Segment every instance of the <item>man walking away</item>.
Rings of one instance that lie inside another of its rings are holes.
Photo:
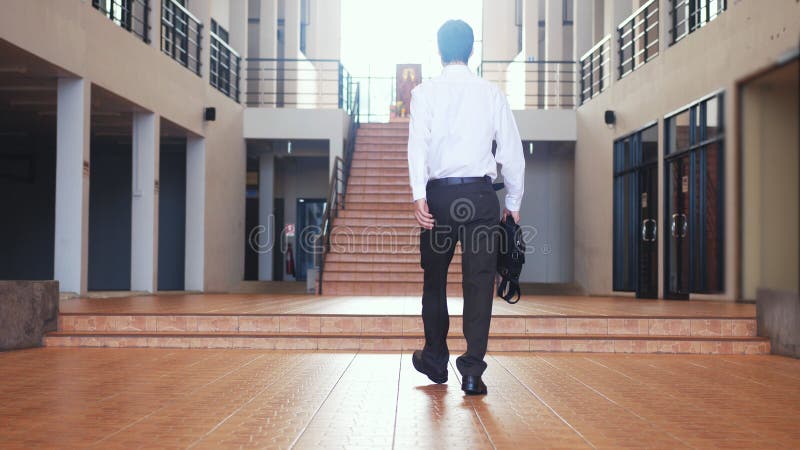
[[[420,239],[421,265],[424,271],[422,310],[425,338],[424,348],[413,353],[413,366],[435,383],[446,383],[448,376],[449,353],[446,340],[449,327],[449,318],[446,299],[447,272],[458,240],[462,243],[463,330],[468,350],[457,358],[456,365],[462,376],[462,388],[468,396],[486,394],[487,390],[481,378],[486,366],[484,359],[488,343],[497,255],[497,222],[501,218],[500,205],[491,183],[497,176],[497,162],[501,165],[507,192],[502,219],[510,215],[518,223],[524,180],[525,163],[520,136],[507,100],[497,87],[470,72],[467,63],[473,49],[474,36],[471,27],[461,20],[450,20],[438,30],[438,46],[444,68],[440,76],[425,82],[412,91],[408,149],[409,172],[417,221],[422,228]],[[497,142],[496,153],[492,154],[492,140]]]

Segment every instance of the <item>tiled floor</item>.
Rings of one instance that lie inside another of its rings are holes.
[[[421,303],[419,297],[375,297],[254,294],[200,294],[178,295],[171,295],[100,299],[70,299],[61,301],[61,313],[146,314],[324,314],[350,315],[420,315]],[[755,317],[755,306],[750,304],[698,301],[639,300],[630,298],[615,298],[571,296],[525,296],[518,304],[510,305],[500,300],[495,300],[493,315],[498,316],[506,315],[591,317],[600,316],[627,317]],[[451,314],[460,315],[464,301],[456,296],[448,301]]]
[[[489,367],[485,375],[490,395],[469,399],[463,396],[452,364],[448,385],[429,385],[426,378],[412,370],[409,353],[321,352],[285,352],[244,350],[80,349],[40,349],[0,353],[0,448],[317,448],[517,448],[800,448],[800,360],[771,356],[701,356],[502,353],[487,356]]]

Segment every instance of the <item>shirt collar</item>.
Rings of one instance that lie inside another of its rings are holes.
[[[459,73],[457,74],[471,73],[471,72],[468,66],[463,64],[451,64],[443,67],[442,74],[454,74]]]

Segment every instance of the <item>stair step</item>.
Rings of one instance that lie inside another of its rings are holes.
[[[398,168],[403,169],[408,173],[408,161],[404,159],[359,159],[352,162],[351,169],[360,168],[379,169]]]
[[[404,136],[359,136],[356,141],[362,144],[370,144],[385,145],[389,144],[398,145],[403,145],[407,146],[408,142],[408,138]]]
[[[409,211],[401,211],[381,210],[369,212],[364,210],[354,209],[338,209],[337,218],[363,218],[386,219],[396,219],[394,218],[404,219],[413,218],[413,210]]]
[[[116,347],[211,348],[247,348],[288,350],[293,349],[323,350],[340,349],[389,351],[394,350],[417,350],[425,343],[421,332],[404,334],[383,334],[379,333],[341,334],[315,333],[301,334],[257,333],[157,332],[54,332],[46,335],[44,339],[45,345],[51,347]],[[770,350],[769,340],[764,338],[714,338],[655,336],[536,335],[504,333],[491,335],[488,345],[489,352],[518,351],[561,352],[634,353],[703,354],[767,354]],[[448,338],[448,346],[451,351],[465,351],[466,343],[462,337],[451,334]]]
[[[324,269],[325,273],[343,272],[348,273],[364,272],[365,273],[380,273],[384,275],[398,273],[423,273],[418,258],[416,261],[398,262],[386,262],[378,264],[371,262],[340,262],[334,261],[326,262]],[[460,274],[462,271],[460,263],[455,263],[451,262],[449,272],[447,273],[456,274]]]
[[[403,153],[408,154],[408,142],[400,142],[399,140],[391,142],[373,142],[371,138],[368,142],[356,140],[356,152],[372,152]]]
[[[404,212],[408,215],[413,216],[413,203],[409,200],[402,202],[393,201],[391,202],[364,202],[356,200],[353,200],[348,196],[345,206],[348,210],[354,210],[371,211],[375,212],[380,211],[391,211]]]
[[[351,186],[361,185],[378,186],[401,186],[410,188],[408,173],[401,175],[387,176],[367,175],[355,175],[351,173],[348,179],[348,188]]]
[[[357,203],[361,202],[378,203],[390,203],[399,204],[400,206],[412,208],[412,200],[411,196],[404,193],[393,194],[385,193],[349,193],[348,191],[346,198],[346,203]]]
[[[372,315],[350,314],[248,314],[226,313],[183,314],[166,312],[159,314],[144,314],[122,315],[118,313],[62,313],[59,317],[58,332],[187,332],[222,333],[231,332],[280,333],[285,335],[318,333],[339,334],[382,332],[393,332],[405,334],[422,332],[422,318],[418,315],[378,314]],[[573,315],[563,316],[533,315],[494,315],[491,322],[491,334],[512,333],[531,335],[607,336],[691,338],[758,338],[756,319],[744,317],[711,319],[707,318],[629,316],[615,317]],[[453,314],[450,320],[460,326],[463,317],[459,314]],[[448,288],[458,283],[450,282]]]
[[[356,151],[353,156],[353,161],[404,161],[407,163],[408,160],[406,152],[380,152],[360,151]]]
[[[333,223],[334,227],[375,227],[377,223],[384,227],[391,228],[397,227],[402,228],[409,228],[420,227],[414,218],[403,218],[377,219],[373,217],[367,218],[341,217],[336,218]]]
[[[350,263],[372,263],[376,264],[393,263],[403,263],[414,264],[419,266],[420,262],[420,255],[418,251],[413,253],[398,254],[388,253],[327,253],[325,261],[326,269],[330,264],[339,262]],[[455,253],[450,264],[461,264],[461,254]]]
[[[402,168],[398,167],[392,168],[374,168],[352,167],[351,170],[351,176],[358,177],[382,177],[386,176],[397,177],[405,177],[408,181],[408,167]]]
[[[360,125],[359,130],[375,130],[398,129],[408,129],[409,125],[409,121],[398,121],[394,122],[389,122],[383,123],[375,122],[365,123]]]
[[[339,224],[337,219],[334,223],[333,231],[330,236],[338,238],[362,237],[385,238],[389,239],[399,237],[406,239],[410,236],[418,240],[420,233],[420,227],[415,225],[407,226],[388,226],[384,224],[377,225],[378,222],[374,222],[376,225],[361,226],[346,226]]]
[[[359,129],[357,133],[357,138],[372,137],[408,138],[409,132],[408,127],[401,129]]]
[[[399,194],[406,195],[408,200],[412,194],[412,190],[407,184],[403,185],[370,184],[355,184],[349,183],[347,189],[347,194],[377,194],[381,193],[390,194]]]
[[[422,296],[422,282],[401,282],[389,280],[387,281],[366,281],[362,282],[344,281],[329,281],[323,280],[322,295],[358,295],[381,296]],[[448,281],[447,295],[452,296],[462,296],[461,280],[457,281]]]

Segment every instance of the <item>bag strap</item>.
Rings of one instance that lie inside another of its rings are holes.
[[[510,304],[515,304],[520,301],[521,296],[521,292],[520,288],[519,283],[512,279],[503,276],[502,280],[498,286],[497,295],[504,299],[504,300]],[[516,295],[516,299],[512,300]]]

